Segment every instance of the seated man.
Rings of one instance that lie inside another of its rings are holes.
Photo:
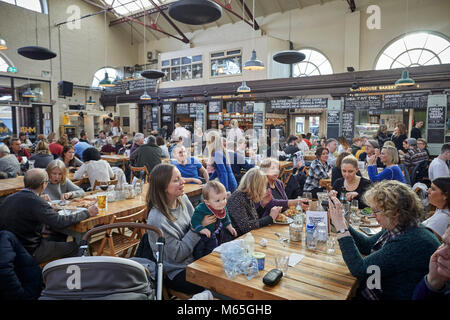
[[[209,177],[208,173],[201,163],[197,159],[193,157],[188,158],[186,150],[183,145],[176,145],[173,150],[173,157],[177,160],[171,160],[171,164],[175,165],[177,167],[185,181],[187,183],[203,184],[209,181]],[[199,179],[199,173],[203,174],[204,181]]]
[[[79,140],[78,138],[73,138],[71,141],[71,143],[74,148],[74,152],[77,157],[82,161],[84,161],[83,158],[83,153],[86,149],[90,148],[94,148],[94,146],[88,143],[80,141]]]
[[[0,179],[15,178],[20,171],[20,167],[19,163],[17,159],[14,155],[11,155],[10,152],[9,148],[5,145],[0,145]]]
[[[450,170],[448,164],[447,164],[450,159],[450,143],[446,143],[442,145],[440,154],[438,157],[434,158],[430,165],[428,170],[428,174],[430,181],[432,181],[436,178],[444,176],[445,177],[450,176]]]
[[[410,175],[411,175],[413,170],[415,166],[424,161],[428,161],[429,158],[427,152],[417,147],[417,140],[414,138],[409,138],[404,141],[403,146],[405,148],[406,152],[399,150],[400,154],[404,155],[404,164]]]
[[[130,165],[137,167],[141,167],[146,166],[149,173],[151,172],[154,167],[162,162],[162,151],[156,143],[156,138],[153,136],[149,136],[147,139],[147,143],[143,144],[132,153],[130,157]]]
[[[81,221],[98,214],[98,209],[95,204],[88,209],[69,215],[60,215],[40,196],[47,186],[49,179],[47,172],[43,169],[34,168],[26,172],[24,179],[24,184],[25,188],[18,192],[7,197],[0,206],[0,229],[9,231],[15,234],[24,247],[34,258],[38,264],[57,258],[76,256],[78,249],[78,245],[74,242],[61,242],[49,241],[42,238],[41,232],[45,224],[54,229],[64,229]]]
[[[25,157],[28,159],[30,158],[30,154],[21,146],[21,143],[19,139],[18,138],[14,138],[11,140],[11,144],[10,149],[12,155],[13,153],[16,157],[19,163],[22,163],[23,157]]]
[[[297,144],[298,139],[296,136],[292,135],[288,137],[287,142],[287,147],[283,150],[286,155],[292,155],[299,151]]]

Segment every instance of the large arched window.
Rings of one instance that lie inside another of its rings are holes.
[[[304,53],[306,58],[302,61],[296,64],[292,64],[293,72],[293,77],[311,76],[318,75],[322,75],[333,74],[333,70],[331,65],[328,59],[323,54],[316,50],[312,49],[303,49],[298,52]]]
[[[375,67],[376,70],[422,66],[440,64],[450,63],[450,42],[443,36],[428,32],[413,32],[393,41],[386,47],[378,57]]]
[[[108,68],[103,68],[98,70],[94,75],[93,81],[91,86],[95,88],[95,87],[99,87],[99,82],[103,80],[105,77],[105,70],[108,74],[108,80],[111,80],[109,81],[114,82],[117,76],[121,77],[120,76],[119,72],[116,69],[107,67]]]
[[[7,72],[8,67],[11,67],[10,63],[0,54],[0,72]]]
[[[11,4],[27,9],[41,13],[46,13],[44,9],[45,2],[44,1],[46,0],[0,0],[1,2],[5,2]]]

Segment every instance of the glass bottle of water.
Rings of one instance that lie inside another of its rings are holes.
[[[317,225],[316,231],[317,235],[317,246],[325,251],[327,239],[328,239],[328,231],[326,226],[324,222],[319,222]]]
[[[311,250],[315,250],[317,246],[317,236],[315,230],[315,226],[312,224],[307,224],[306,229],[306,233],[305,231],[306,236],[305,237],[307,248]]]

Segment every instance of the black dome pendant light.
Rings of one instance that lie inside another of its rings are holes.
[[[215,21],[219,19],[222,14],[222,10],[220,6],[216,3],[212,2],[208,0],[182,0],[171,3],[169,7],[168,12],[170,17],[180,22],[191,25],[201,25],[210,23]]]
[[[281,51],[273,55],[273,60],[279,63],[286,64],[294,64],[302,61],[307,57],[302,53],[298,51],[294,50],[293,49],[292,51],[293,47],[291,40],[291,13],[289,13],[289,46],[290,50],[287,50]]]
[[[161,71],[152,69],[148,69],[150,70],[145,70],[141,72],[141,76],[142,76],[148,79],[158,79],[164,77],[165,74]]]
[[[28,46],[22,47],[17,50],[18,54],[19,54],[27,58],[35,60],[47,60],[56,57],[56,53],[55,53],[48,49],[44,47],[38,46],[37,31],[37,13],[36,15],[36,46]]]

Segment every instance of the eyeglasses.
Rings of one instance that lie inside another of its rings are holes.
[[[383,210],[378,210],[376,211],[372,211],[373,215],[380,214],[381,214],[385,211]]]

